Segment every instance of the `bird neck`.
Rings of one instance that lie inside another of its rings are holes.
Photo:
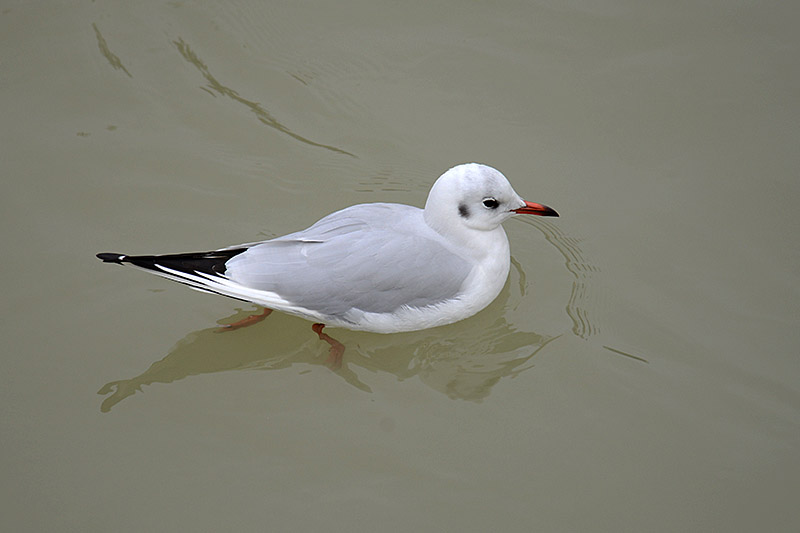
[[[454,245],[454,249],[466,252],[476,260],[480,260],[490,254],[509,254],[509,243],[505,232],[502,226],[498,226],[490,230],[481,230],[468,227],[464,225],[442,224],[433,217],[432,221],[426,216],[425,221],[432,229]]]

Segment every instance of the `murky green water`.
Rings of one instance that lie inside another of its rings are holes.
[[[800,487],[800,217],[797,213],[800,125],[798,8],[782,3],[576,3],[394,4],[323,2],[278,6],[252,2],[152,2],[8,3],[0,8],[4,273],[2,327],[2,530],[14,531],[795,531],[800,525],[797,497]],[[326,368],[327,348],[303,320],[276,313],[257,325],[220,335],[217,324],[245,316],[253,308],[95,260],[95,252],[155,253],[200,250],[266,238],[304,228],[323,215],[356,202],[385,201],[422,205],[433,179],[453,164],[481,161],[503,170],[522,197],[552,205],[563,215],[556,219],[507,222],[514,263],[505,291],[487,310],[461,323],[416,333],[386,335],[330,330],[348,347],[341,372]]]

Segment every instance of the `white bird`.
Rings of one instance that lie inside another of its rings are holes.
[[[558,217],[557,212],[545,205],[524,201],[500,172],[486,165],[472,163],[455,166],[440,176],[431,189],[424,209],[393,203],[358,204],[330,214],[304,230],[262,242],[244,244],[207,252],[135,256],[112,253],[96,254],[104,262],[130,264],[201,291],[219,294],[266,307],[263,313],[231,325],[232,329],[263,319],[274,309],[314,321],[313,330],[330,345],[331,363],[338,368],[345,347],[321,331],[326,326],[382,333],[420,330],[455,322],[476,314],[495,299],[506,282],[510,264],[509,242],[501,224],[516,213]]]

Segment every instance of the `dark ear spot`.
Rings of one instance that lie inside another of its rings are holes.
[[[468,218],[470,214],[467,205],[463,203],[460,203],[458,207],[459,215],[464,218]]]

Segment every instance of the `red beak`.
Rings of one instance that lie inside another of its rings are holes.
[[[513,210],[515,213],[522,214],[531,214],[541,216],[548,216],[559,217],[558,213],[553,209],[545,205],[531,202],[525,201],[525,206],[517,209]]]

